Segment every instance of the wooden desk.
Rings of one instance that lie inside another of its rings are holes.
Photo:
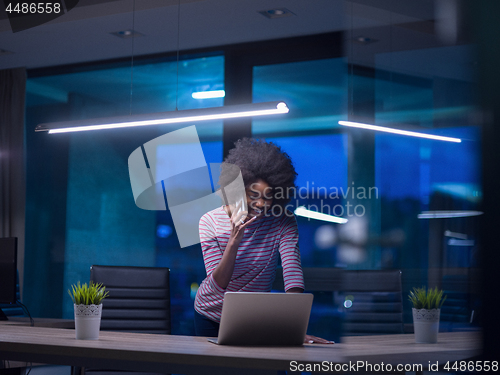
[[[441,365],[446,361],[465,359],[480,353],[480,337],[478,333],[468,332],[440,333],[438,344],[415,344],[413,335],[398,335],[359,337],[346,338],[343,343],[332,345],[305,345],[301,347],[238,347],[220,346],[207,342],[206,338],[185,336],[140,334],[113,332],[101,332],[99,341],[75,340],[75,330],[7,325],[0,325],[0,359],[90,367],[154,372],[218,374],[232,372],[242,374],[251,373],[252,370],[268,370],[275,374],[277,370],[290,370],[291,360],[298,364],[318,364],[325,363],[342,364],[351,361],[367,361],[373,364],[382,362],[395,364],[406,363],[427,365],[439,361]]]
[[[70,329],[74,329],[74,320],[64,319],[42,318],[34,318],[33,320],[34,326],[39,327],[64,328]],[[7,370],[4,368],[4,364],[0,361],[0,374],[3,374],[4,372],[10,370],[9,374],[12,373],[19,374],[24,373],[23,371],[26,366],[26,362],[9,361],[7,365]],[[27,317],[9,317],[8,320],[0,321],[0,333],[3,326],[30,326],[32,321]],[[41,363],[30,362],[30,366],[34,367],[46,365]]]
[[[452,362],[456,361],[465,360],[481,354],[482,338],[480,332],[473,332],[441,332],[438,336],[438,343],[434,344],[419,344],[415,343],[413,334],[394,335],[384,336],[369,336],[345,337],[342,344],[344,359],[348,361],[366,361],[371,364],[382,363],[395,365],[400,364],[420,364],[424,366],[424,370],[427,370],[429,363],[434,364],[439,362],[439,366],[443,366],[448,361]]]
[[[43,318],[33,318],[33,322],[34,326],[39,327],[59,328],[74,329],[75,325],[74,324],[74,319],[65,319]],[[0,326],[5,325],[15,325],[30,326],[32,321],[27,317],[9,317],[9,319],[5,321],[0,321]]]

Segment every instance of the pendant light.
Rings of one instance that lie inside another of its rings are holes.
[[[229,119],[268,115],[283,114],[288,113],[289,110],[285,102],[280,101],[226,106],[184,110],[178,110],[179,63],[180,17],[180,0],[179,0],[178,7],[177,54],[177,68],[176,109],[172,111],[156,113],[142,114],[132,115],[133,73],[134,45],[134,38],[132,38],[131,75],[130,106],[130,114],[127,116],[122,116],[59,122],[43,123],[38,125],[35,129],[36,132],[46,131],[51,134],[58,133],[76,132],[109,129],[123,128],[181,123],[186,123],[224,119]],[[135,26],[135,0],[133,1],[133,29]]]
[[[461,139],[457,138],[441,136],[418,132],[410,131],[399,129],[368,124],[349,121],[339,121],[338,124],[343,126],[350,127],[372,130],[396,134],[417,137],[424,138],[433,140],[437,140],[450,142],[461,143]]]
[[[263,103],[258,103],[186,110],[179,110],[166,112],[103,118],[47,123],[39,124],[34,131],[47,131],[52,134],[57,133],[76,132],[107,129],[122,128],[155,125],[205,121],[221,119],[227,119],[288,113],[289,109],[284,102],[267,102]]]

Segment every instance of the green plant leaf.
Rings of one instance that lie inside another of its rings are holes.
[[[446,295],[443,296],[443,291],[438,289],[437,287],[428,289],[422,287],[420,288],[413,288],[409,295],[409,300],[412,304],[415,309],[440,309],[446,298]]]
[[[108,297],[108,292],[102,284],[90,282],[88,286],[85,282],[82,286],[78,280],[77,284],[71,285],[71,289],[68,289],[68,292],[74,304],[78,305],[81,304],[88,305],[92,304],[99,305],[104,298]]]

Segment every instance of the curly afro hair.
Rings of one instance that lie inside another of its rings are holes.
[[[289,202],[288,192],[296,188],[295,181],[297,175],[291,159],[288,154],[281,150],[279,146],[271,142],[249,138],[244,138],[235,142],[235,148],[231,149],[224,162],[236,165],[240,168],[244,182],[247,187],[258,180],[261,179],[268,183],[273,189],[276,195],[273,201],[273,205],[279,205],[283,207]]]

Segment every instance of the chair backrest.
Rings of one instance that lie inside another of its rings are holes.
[[[337,268],[308,267],[303,268],[305,291],[315,293],[315,304],[311,313],[323,315],[318,320],[333,326],[338,314],[341,313],[342,319],[342,335],[358,335],[404,333],[401,270],[348,270]],[[273,286],[274,290],[283,290],[283,282],[282,269],[278,269]],[[325,297],[323,292],[332,292],[333,300],[329,297]],[[313,311],[317,308],[318,312]]]
[[[341,289],[344,270],[339,268],[325,267],[304,267],[303,272],[305,287],[305,291],[324,292],[338,291]],[[272,289],[277,290],[284,290],[283,269],[278,267]]]
[[[441,308],[440,318],[440,322],[451,329],[454,324],[458,324],[464,326],[471,324],[471,316],[474,309],[474,294],[471,288],[471,275],[444,275],[442,279],[441,286],[444,293],[447,297],[445,302]]]
[[[344,319],[343,330],[345,335],[390,334],[403,333],[403,309],[401,270],[347,270],[343,272],[342,283],[339,293],[335,294],[336,303],[340,306],[344,313]]]
[[[171,334],[170,292],[169,277],[170,270],[166,268],[119,266],[106,266],[92,265],[90,280],[104,285],[109,293],[108,297],[103,300],[103,308],[101,324],[101,329],[131,332]]]

